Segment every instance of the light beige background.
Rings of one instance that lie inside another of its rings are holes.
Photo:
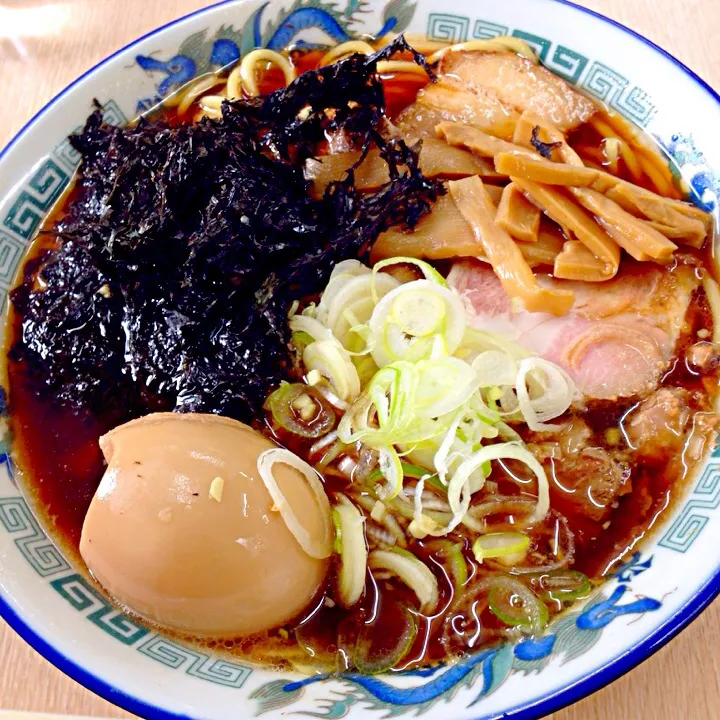
[[[38,108],[82,71],[122,45],[162,23],[209,3],[199,0],[0,0],[0,77],[4,100],[0,108],[0,147],[5,143]],[[655,656],[607,688],[573,706],[554,714],[554,720],[645,720],[716,720],[720,715],[720,605],[717,601],[703,616]],[[720,0],[579,0],[580,3],[625,23],[673,53],[715,87],[720,89]],[[77,685],[41,658],[4,624],[0,624],[0,707],[6,708],[121,717],[130,716]]]

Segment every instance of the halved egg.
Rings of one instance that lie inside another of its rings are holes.
[[[319,593],[325,582],[332,540],[329,503],[318,480],[312,486],[302,471],[279,461],[271,465],[275,499],[279,492],[287,503],[282,514],[258,472],[258,457],[275,446],[269,439],[240,422],[214,415],[158,413],[124,424],[101,437],[100,444],[108,465],[85,519],[79,549],[91,573],[123,606],[167,628],[208,636],[237,636],[257,633],[290,621],[305,609]],[[286,521],[288,508],[302,527],[293,534]],[[296,535],[312,546],[313,557],[302,547]]]

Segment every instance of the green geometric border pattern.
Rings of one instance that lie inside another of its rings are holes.
[[[0,498],[0,523],[10,535],[18,535],[14,542],[23,556],[38,574],[45,579],[54,576],[48,584],[77,611],[83,613],[87,619],[108,635],[128,646],[135,646],[138,652],[170,668],[182,670],[188,675],[216,684],[233,688],[240,688],[252,672],[251,668],[244,665],[213,657],[153,633],[139,621],[121,612],[108,601],[81,575],[75,572],[66,574],[71,568],[59,551],[41,529],[24,499],[18,496]]]
[[[232,688],[240,688],[252,671],[250,668],[204,654],[171,641],[166,637],[156,635],[151,637],[138,647],[138,651],[155,660],[173,669],[184,669],[186,674]]]
[[[688,501],[660,540],[658,544],[663,547],[682,553],[686,552],[709,521],[707,511],[717,509],[720,505],[720,468],[717,463],[720,462],[720,445],[712,452],[711,463],[707,466],[695,485]]]
[[[628,79],[616,71],[599,62],[590,62],[589,58],[560,44],[556,44],[546,38],[518,29],[514,29],[485,20],[447,13],[432,13],[428,15],[427,39],[457,43],[473,39],[486,39],[509,34],[524,40],[535,49],[544,65],[639,125],[645,127],[656,112],[656,107],[647,93],[640,87],[631,85]]]
[[[8,533],[20,536],[14,539],[15,544],[27,561],[42,578],[61,572],[70,570],[70,566],[60,552],[44,533],[22,497],[0,498],[0,522]]]
[[[137,641],[148,634],[148,629],[134,619],[124,615],[102,597],[83,576],[77,573],[52,580],[50,584],[74,609],[80,612],[89,612],[87,616],[89,620],[108,634],[127,645],[132,645]]]
[[[43,218],[68,182],[69,176],[52,156],[42,161],[31,177],[26,188],[22,189],[16,198],[3,221],[4,228],[23,240],[28,240],[33,237]]]
[[[25,247],[34,236],[53,204],[67,186],[79,163],[79,156],[66,139],[53,150],[52,154],[35,167],[30,176],[16,193],[9,210],[0,224],[0,301],[4,302],[5,293],[9,290],[15,277]],[[116,102],[110,99],[103,106],[104,117],[111,123],[126,123],[127,119]]]

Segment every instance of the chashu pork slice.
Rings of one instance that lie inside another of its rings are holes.
[[[442,82],[472,92],[493,93],[505,107],[520,112],[529,111],[545,121],[551,123],[564,132],[572,129],[587,121],[596,111],[595,105],[587,98],[572,88],[566,81],[525,57],[517,54],[479,51],[450,51],[443,55],[438,68],[438,75]]]
[[[614,279],[603,283],[573,283],[544,278],[542,283],[559,284],[575,293],[575,301],[570,313],[559,317],[540,312],[512,312],[511,302],[493,271],[488,265],[475,260],[464,260],[454,265],[447,279],[466,301],[472,327],[502,334],[532,352],[565,368],[586,400],[625,397],[645,394],[655,387],[674,356],[692,294],[701,282],[691,266],[680,264],[671,270],[651,266],[646,263],[627,263]]]
[[[453,82],[446,83],[440,80],[420,90],[415,101],[400,113],[395,123],[405,138],[411,141],[426,137],[436,137],[435,127],[442,122],[458,122],[478,127],[492,134],[511,141],[519,115],[514,109],[505,106],[493,91],[487,91],[481,88],[465,89]]]

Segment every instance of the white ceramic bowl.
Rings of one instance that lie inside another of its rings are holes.
[[[63,557],[33,515],[8,471],[9,438],[5,437],[0,462],[0,613],[26,640],[62,670],[97,693],[139,715],[154,718],[232,719],[260,715],[269,719],[297,712],[332,718],[368,719],[423,712],[430,718],[537,717],[573,701],[607,683],[651,654],[699,613],[720,589],[720,451],[710,456],[668,518],[587,605],[561,617],[543,639],[485,650],[457,664],[380,678],[347,674],[334,679],[272,673],[171,641],[122,615]],[[257,44],[281,48],[296,40],[331,43],[358,34],[408,30],[437,39],[458,41],[510,33],[522,37],[538,49],[544,64],[648,130],[675,159],[695,193],[695,200],[717,214],[720,189],[720,99],[706,84],[672,57],[626,28],[562,0],[516,0],[500,3],[489,0],[315,0],[266,2],[229,0],[170,23],[117,52],[79,78],[38,113],[0,154],[0,290],[4,296],[13,279],[25,248],[72,173],[78,159],[65,137],[83,123],[96,97],[104,104],[109,121],[121,122],[194,75],[225,63]]]

